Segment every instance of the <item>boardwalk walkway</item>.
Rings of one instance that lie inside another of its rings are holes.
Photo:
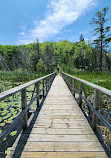
[[[84,116],[82,112],[69,90],[61,76],[57,75],[55,79],[50,90],[46,99],[43,105],[32,129],[29,136],[27,132],[23,134],[22,133],[20,146],[16,150],[13,148],[17,145],[17,140],[12,149],[13,150],[15,150],[14,157],[10,155],[12,155],[12,151],[8,157],[19,158],[17,157],[26,158],[103,158],[101,157],[106,158],[107,156],[98,140],[95,135],[89,124]],[[25,141],[25,144],[22,150],[21,154],[19,153],[24,143]]]

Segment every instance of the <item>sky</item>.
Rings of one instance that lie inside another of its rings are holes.
[[[107,18],[111,17],[111,0],[0,0],[0,45],[16,45],[34,43],[38,37],[40,42],[48,41],[55,42],[61,41],[64,40],[68,40],[71,42],[75,42],[79,41],[80,36],[82,33],[85,40],[86,41],[91,40],[91,41],[95,38],[97,38],[92,35],[94,34],[93,29],[96,27],[89,24],[97,11],[101,11],[105,6],[109,7],[109,10],[107,14]],[[107,25],[111,26],[111,19],[107,24]]]

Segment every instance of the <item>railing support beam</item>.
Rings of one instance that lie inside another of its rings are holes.
[[[45,96],[44,85],[44,78],[43,81],[43,98]]]
[[[99,101],[99,91],[96,89],[94,89],[94,101],[93,106],[96,111],[98,109]],[[92,127],[95,131],[96,127],[96,124],[97,118],[95,114],[96,113],[93,113],[92,118]]]
[[[82,104],[82,99],[80,95],[82,95],[82,88],[83,84],[84,83],[80,82],[79,93],[79,104],[80,108]]]
[[[39,82],[36,83],[37,87],[37,94],[39,94]],[[37,98],[37,109],[39,106],[39,95]]]
[[[27,99],[26,92],[26,88],[22,90],[21,93],[22,109],[22,112],[25,108],[26,109],[27,105]],[[28,121],[28,117],[27,112],[26,110],[25,112],[23,115],[23,119],[22,117],[23,123],[23,130],[26,130],[28,126],[27,121]]]
[[[75,78],[73,81],[73,85],[75,88]],[[73,95],[75,98],[75,90],[73,90]]]

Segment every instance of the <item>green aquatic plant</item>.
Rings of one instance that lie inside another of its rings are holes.
[[[0,127],[5,127],[3,126],[7,123],[0,123]]]
[[[0,130],[0,135],[2,132],[2,130]]]
[[[11,148],[12,147],[8,147],[6,151],[5,149],[5,154],[8,154],[10,152]]]

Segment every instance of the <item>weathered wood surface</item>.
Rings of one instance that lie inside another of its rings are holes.
[[[58,75],[55,79],[50,90],[48,95],[42,107],[38,117],[35,121],[34,125],[30,133],[28,130],[23,134],[21,136],[21,140],[17,139],[11,151],[7,157],[7,158],[11,158],[13,154],[13,158],[19,158],[17,157],[26,158],[87,158],[103,158],[101,157],[107,158],[107,156],[98,140],[90,126],[79,107],[62,78],[62,77]],[[19,146],[18,144],[17,146],[18,142],[19,140]]]

